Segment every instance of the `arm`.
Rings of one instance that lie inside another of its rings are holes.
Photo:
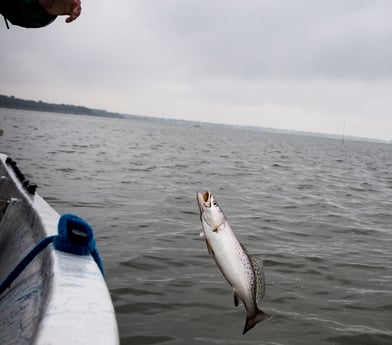
[[[69,16],[64,20],[68,23],[76,19],[81,14],[81,0],[0,0],[0,13],[9,21],[13,24],[27,28],[36,28],[43,27],[51,23],[60,15],[65,15]]]

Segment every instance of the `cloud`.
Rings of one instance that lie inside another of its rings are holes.
[[[9,30],[3,29],[2,38],[5,53],[0,55],[0,92],[17,96],[58,102],[79,104],[121,112],[230,123],[254,124],[274,127],[336,132],[345,120],[349,134],[389,138],[385,128],[392,128],[389,95],[392,85],[392,27],[390,23],[392,3],[388,1],[334,0],[330,1],[248,0],[244,1],[224,0],[166,0],[136,1],[120,0],[110,6],[102,0],[92,2],[84,1],[82,16],[72,24],[64,24],[62,17],[49,27],[37,30],[27,30],[14,27]]]
[[[389,14],[392,9],[392,4],[386,1],[373,3],[354,1],[349,2],[331,1],[326,2],[290,1],[249,1],[245,3],[236,1],[192,1],[182,2],[172,1],[168,2],[154,2],[151,10],[145,20],[156,28],[154,40],[163,43],[158,45],[165,59],[171,51],[191,63],[190,68],[202,63],[205,71],[214,72],[218,77],[259,79],[264,78],[295,79],[322,77],[327,78],[359,78],[390,77],[392,51],[389,43],[392,35],[392,29],[389,23]]]

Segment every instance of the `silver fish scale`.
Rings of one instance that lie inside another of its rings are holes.
[[[255,288],[255,276],[251,261],[251,257],[247,254],[246,250],[242,244],[240,244],[240,248],[238,251],[239,256],[244,268],[249,284],[249,290],[250,296],[254,296],[253,292]]]

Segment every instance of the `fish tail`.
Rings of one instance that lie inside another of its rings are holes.
[[[270,318],[270,315],[269,315],[261,310],[257,310],[257,313],[252,317],[247,316],[247,317],[243,333],[244,334],[252,328],[258,323]]]

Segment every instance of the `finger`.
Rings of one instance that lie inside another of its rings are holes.
[[[81,4],[80,0],[75,0],[73,3],[73,7],[69,16],[65,21],[68,23],[72,22],[73,21],[80,16],[81,12]]]

